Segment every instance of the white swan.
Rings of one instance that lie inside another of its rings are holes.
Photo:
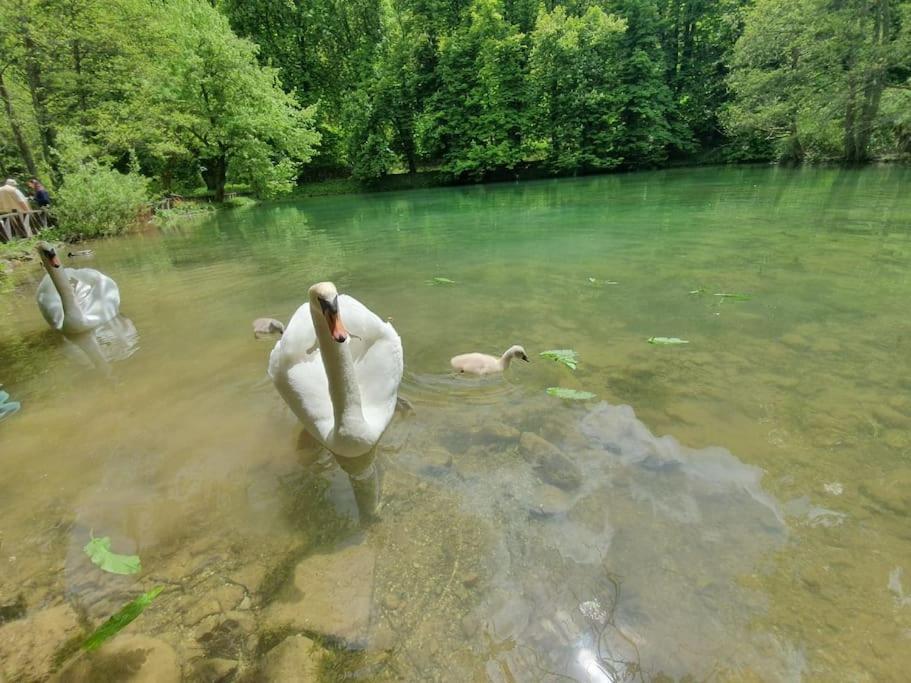
[[[392,325],[383,321],[357,300],[347,295],[339,295],[333,283],[322,282],[309,289],[309,302],[298,308],[270,355],[269,374],[278,391],[309,433],[335,455],[349,458],[361,456],[373,448],[390,422],[396,407],[398,387],[403,374],[403,355],[401,341]]]
[[[50,326],[68,335],[78,334],[92,330],[116,317],[119,311],[120,295],[118,287],[112,279],[96,270],[84,268],[80,269],[63,268],[54,247],[43,241],[38,244],[38,252],[47,273],[37,288],[37,301],[41,314]]]

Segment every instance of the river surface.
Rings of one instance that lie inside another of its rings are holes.
[[[0,680],[39,680],[63,665],[65,680],[128,680],[124,671],[159,666],[158,680],[260,680],[276,676],[297,633],[319,643],[306,652],[322,680],[506,681],[907,681],[911,660],[911,172],[901,167],[860,170],[743,168],[687,170],[267,203],[88,245],[96,256],[77,265],[101,269],[119,283],[125,322],[100,344],[111,366],[103,373],[44,323],[34,303],[41,268],[28,269],[0,293],[0,382],[22,409],[0,423]],[[263,315],[286,321],[320,280],[330,280],[396,326],[405,348],[404,396],[414,409],[397,415],[376,449],[381,499],[376,521],[361,520],[350,480],[331,458],[297,439],[301,429],[265,375],[272,340],[254,340],[250,321]],[[72,645],[127,602],[158,585],[165,589],[137,620],[90,659],[72,654]],[[522,343],[532,363],[515,362],[504,375],[478,380],[450,374],[448,358],[467,351],[499,352]],[[82,551],[92,535],[111,537],[113,551],[141,556],[142,571],[127,577],[103,572]],[[145,636],[145,654],[132,662],[116,657],[118,640]],[[580,360],[575,371],[538,355],[547,349],[574,349]],[[548,386],[592,392],[595,398],[577,402],[549,396]],[[678,337],[689,344],[654,345],[649,337]]]

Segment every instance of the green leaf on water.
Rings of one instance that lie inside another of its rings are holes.
[[[715,296],[720,298],[729,299],[737,301],[746,301],[751,299],[750,295],[742,293],[716,293]]]
[[[615,285],[620,284],[616,281],[606,280],[600,280],[593,277],[589,277],[588,280],[591,284],[598,286],[603,285]]]
[[[563,399],[570,400],[587,400],[596,398],[596,394],[590,392],[556,387],[551,387],[546,389],[546,394]]]
[[[141,614],[144,610],[164,589],[161,585],[140,596],[123,607],[90,635],[82,644],[82,650],[91,651],[96,649],[109,639],[118,633]]]
[[[684,340],[676,337],[652,337],[647,340],[649,344],[660,345],[676,345],[687,344],[690,342],[688,340]]]
[[[112,573],[126,575],[138,573],[141,569],[140,557],[133,555],[122,555],[112,552],[110,537],[93,537],[84,547],[84,552],[88,555],[92,562],[98,566],[104,571]]]
[[[699,288],[694,290],[690,290],[689,293],[691,295],[700,295],[705,293],[707,291],[703,288]]]
[[[574,350],[568,349],[556,349],[540,352],[540,356],[563,364],[573,370],[577,369],[578,359],[578,355]]]
[[[434,277],[428,281],[428,284],[437,285],[449,285],[456,284],[455,281],[448,278],[442,277]]]

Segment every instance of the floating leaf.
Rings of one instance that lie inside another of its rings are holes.
[[[698,288],[700,289],[690,290],[689,293],[691,295],[700,295],[705,293],[707,291],[703,288]]]
[[[140,596],[123,607],[90,635],[82,644],[82,650],[91,651],[96,649],[119,632],[140,615],[144,610],[162,591],[164,587],[158,586]]]
[[[574,350],[568,349],[556,349],[544,351],[539,354],[542,357],[550,359],[563,364],[571,369],[575,370],[578,363],[578,355]]]
[[[428,284],[437,285],[449,285],[456,284],[455,281],[448,278],[442,277],[434,277],[428,281]]]
[[[751,295],[740,293],[717,293],[713,296],[739,301],[746,301],[751,299]]]
[[[20,402],[9,401],[9,395],[6,391],[0,390],[0,420],[2,420],[6,417],[20,410],[21,406]]]
[[[570,400],[587,400],[596,398],[596,394],[590,392],[556,387],[551,387],[546,389],[546,394],[563,399]]]
[[[92,538],[84,547],[84,551],[94,564],[98,565],[103,570],[111,573],[127,575],[138,573],[141,569],[140,557],[133,555],[121,555],[111,551],[111,541],[109,537]]]
[[[652,337],[647,340],[649,344],[660,345],[676,345],[687,344],[690,342],[676,337]]]
[[[589,277],[588,280],[591,284],[596,285],[615,285],[620,284],[616,281],[606,280],[600,280],[593,277]]]

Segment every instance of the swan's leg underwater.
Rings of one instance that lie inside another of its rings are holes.
[[[347,473],[354,495],[360,518],[361,524],[368,524],[377,520],[381,494],[381,475],[380,468],[376,460],[376,446],[368,452],[356,458],[335,457],[335,458],[341,468]]]

